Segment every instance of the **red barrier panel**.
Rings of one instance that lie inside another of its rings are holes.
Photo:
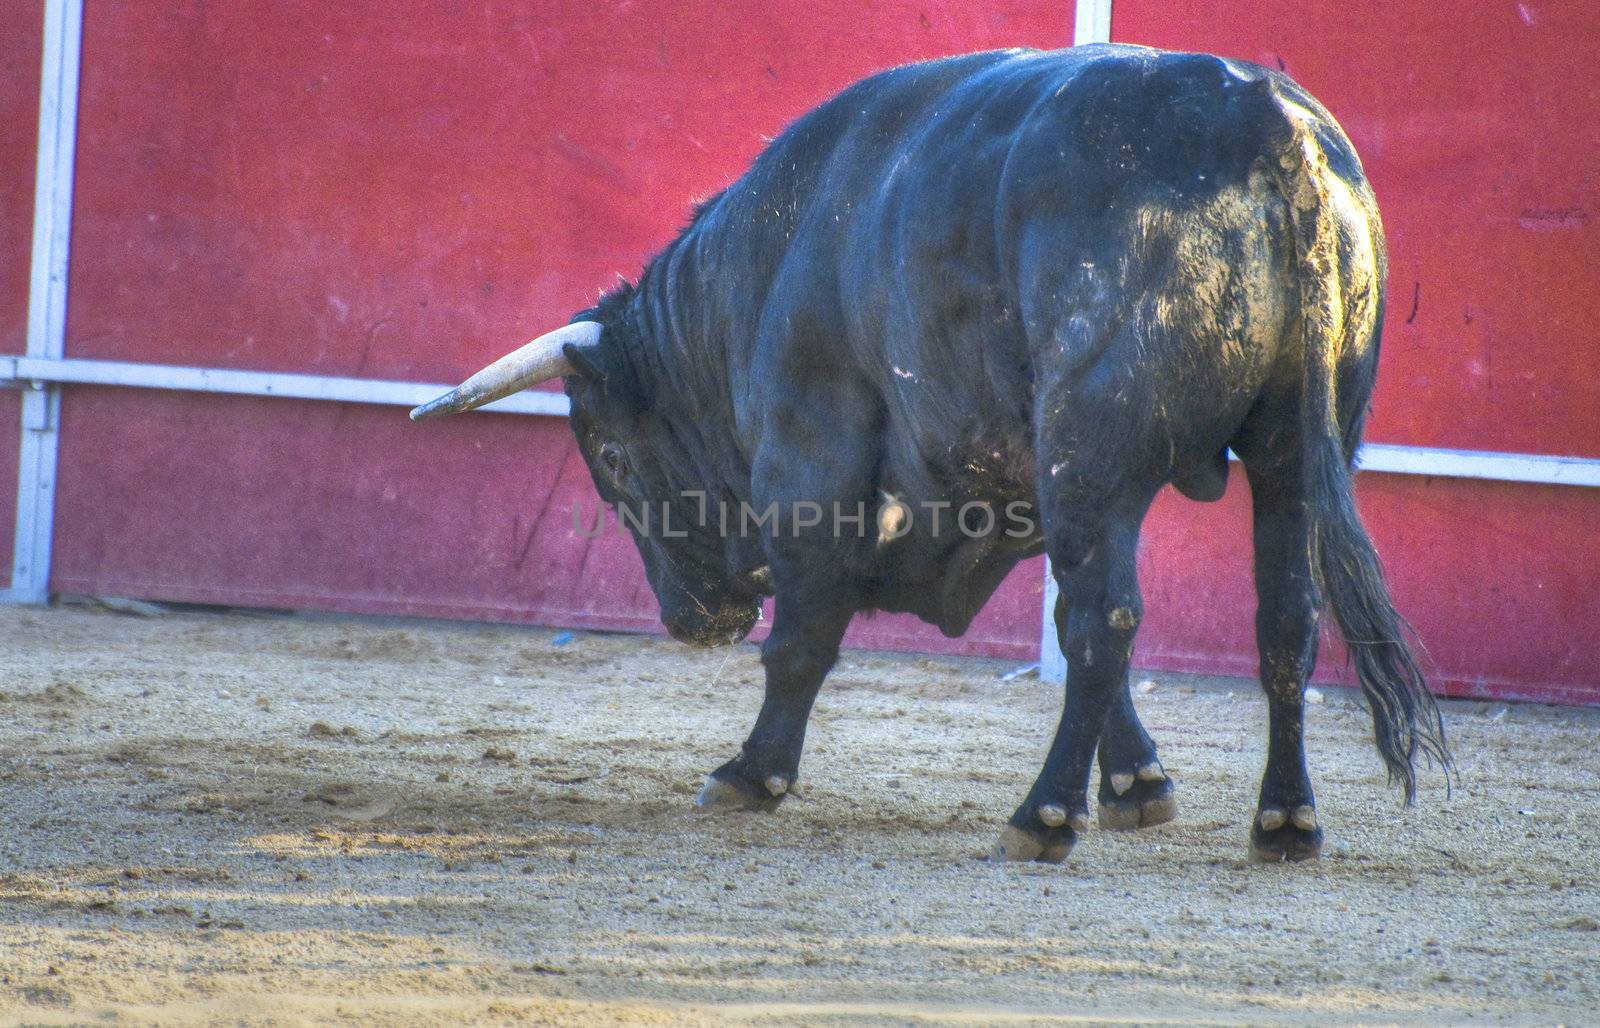
[[[1332,110],[1356,145],[1379,199],[1390,249],[1390,290],[1382,369],[1368,438],[1427,446],[1600,457],[1600,348],[1589,344],[1600,310],[1594,263],[1600,252],[1600,206],[1593,155],[1600,150],[1600,10],[1591,5],[1542,3],[1407,5],[1380,4],[1290,5],[1264,0],[1228,0],[1229,17],[1217,18],[1216,4],[1194,0],[1115,0],[1113,36],[1119,41],[1215,52],[1285,68]]]
[[[874,68],[967,49],[1070,41],[1071,4],[769,4],[760,14],[687,0],[652,6],[490,2],[459,18],[435,5],[209,5],[172,10],[131,3],[94,5],[86,19],[68,356],[438,381],[454,380],[578,309],[672,237],[694,200],[726,185],[786,122]],[[483,416],[413,427],[402,410],[75,389],[66,396],[53,588],[174,599],[495,618],[612,628],[656,628],[655,609],[631,543],[612,535],[591,543],[571,533],[568,506],[594,497],[560,420]],[[1039,572],[1033,561],[958,644],[903,617],[862,619],[854,643],[1023,656],[1037,647]]]
[[[1198,0],[1114,0],[1112,35],[1118,41],[1215,52],[1285,69],[1329,106],[1354,140],[1379,198],[1391,252],[1388,316],[1369,440],[1431,446],[1600,457],[1600,349],[1590,343],[1600,310],[1594,263],[1600,252],[1600,205],[1592,157],[1599,149],[1600,17],[1592,7],[1535,2],[1488,5],[1295,5],[1245,0],[1219,5]],[[1437,664],[1436,682],[1453,693],[1600,703],[1600,490],[1366,475],[1360,489],[1363,513],[1386,559],[1396,597]],[[1163,666],[1253,671],[1247,506],[1240,488],[1225,528],[1175,498],[1159,506],[1147,533],[1158,567],[1144,577],[1151,612],[1141,633],[1141,657]],[[1338,673],[1337,653],[1322,663],[1324,677]]]
[[[1427,650],[1430,685],[1444,694],[1581,703],[1600,702],[1600,590],[1596,584],[1597,551],[1591,527],[1600,523],[1600,490],[1370,473],[1359,478],[1358,502],[1385,563],[1393,596]],[[1147,609],[1134,658],[1138,666],[1254,676],[1256,670],[1249,492],[1243,475],[1236,467],[1225,499],[1216,505],[1195,504],[1168,490],[1159,499],[1146,524],[1139,568]],[[1325,642],[1318,680],[1353,683],[1340,646]]]
[[[450,381],[578,309],[672,236],[692,201],[725,185],[784,123],[867,71],[919,57],[1009,44],[1062,45],[1070,37],[1071,5],[766,4],[757,15],[700,2],[579,6],[505,1],[447,13],[437,5],[92,5],[87,13],[67,356]],[[594,497],[560,420],[484,415],[413,427],[398,408],[72,388],[65,401],[53,588],[173,599],[654,629],[654,606],[631,544],[613,534],[591,542],[571,531],[569,505]],[[1386,214],[1394,254],[1391,311],[1373,439],[1437,445],[1600,455],[1600,368],[1585,341],[1600,295],[1581,257],[1595,252],[1594,202],[1582,159],[1599,141],[1575,96],[1595,97],[1594,28],[1515,4],[1502,13],[1314,12],[1236,1],[1225,18],[1199,5],[1117,0],[1115,36],[1278,60],[1335,109],[1365,154]],[[1434,655],[1440,683],[1458,693],[1600,701],[1600,603],[1593,577],[1600,492],[1369,475],[1359,491],[1401,603]],[[1151,519],[1142,561],[1148,612],[1137,659],[1147,665],[1251,673],[1254,663],[1247,492],[1237,473],[1226,500],[1209,508],[1164,495]],[[854,643],[1029,658],[1038,644],[1039,561],[1018,569],[962,641],[899,617],[862,618]]]

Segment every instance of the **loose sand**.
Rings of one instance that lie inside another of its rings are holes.
[[[1310,750],[1329,847],[1316,865],[1259,867],[1246,863],[1245,833],[1263,757],[1264,707],[1252,682],[1164,677],[1137,701],[1179,787],[1179,821],[1134,835],[1092,830],[1065,866],[995,866],[979,859],[1037,770],[1057,713],[1058,691],[1031,678],[1000,681],[1001,663],[846,653],[817,706],[798,796],[773,815],[700,816],[690,806],[705,772],[736,751],[759,703],[759,666],[752,646],[702,653],[657,640],[497,627],[190,613],[141,618],[87,609],[0,610],[0,1022],[405,1021],[1034,1023],[1054,1020],[1195,1023],[1591,1022],[1600,1017],[1599,711],[1451,702],[1445,714],[1461,773],[1452,797],[1434,772],[1412,812],[1385,786],[1365,713],[1339,689],[1310,710]]]

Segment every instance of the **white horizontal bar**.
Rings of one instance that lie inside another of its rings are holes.
[[[26,357],[0,357],[0,379],[144,388],[394,405],[413,407],[436,397],[454,386],[410,382],[77,359],[45,360]],[[569,400],[564,394],[538,391],[524,391],[479,408],[489,412],[566,416],[569,412]]]
[[[53,360],[29,357],[0,357],[0,381],[82,384],[414,406],[447,391],[452,386],[411,382],[74,359]],[[1360,469],[1378,472],[1589,487],[1600,487],[1600,459],[1418,447],[1368,442],[1357,454]],[[525,391],[480,408],[493,412],[564,416],[571,410],[567,397],[558,393]]]
[[[1527,454],[1420,447],[1394,444],[1363,443],[1357,453],[1356,464],[1361,471],[1429,476],[1589,487],[1600,487],[1600,459],[1553,455]],[[1236,462],[1238,457],[1230,450],[1227,457]]]
[[[1413,447],[1393,444],[1365,443],[1358,452],[1357,461],[1360,470],[1393,473],[1594,487],[1600,487],[1600,460],[1563,456]]]

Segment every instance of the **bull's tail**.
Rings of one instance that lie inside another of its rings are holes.
[[[1290,115],[1291,143],[1280,151],[1276,177],[1290,211],[1294,235],[1303,338],[1302,469],[1312,571],[1319,590],[1336,617],[1373,717],[1376,744],[1393,782],[1402,784],[1408,806],[1414,800],[1416,788],[1414,761],[1419,749],[1449,771],[1450,759],[1438,708],[1404,635],[1409,628],[1394,607],[1385,584],[1378,555],[1360,520],[1354,500],[1352,460],[1360,429],[1353,427],[1347,440],[1339,422],[1336,393],[1345,307],[1338,261],[1339,231],[1325,178],[1329,173],[1322,148],[1307,124]]]

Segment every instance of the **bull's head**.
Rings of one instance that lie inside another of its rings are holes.
[[[679,641],[706,646],[740,641],[759,618],[762,572],[742,569],[733,542],[719,534],[719,518],[705,516],[707,501],[714,510],[720,495],[684,444],[681,427],[675,429],[644,389],[617,336],[628,330],[604,315],[607,305],[590,313],[601,320],[578,320],[531,342],[487,366],[452,391],[411,411],[412,420],[468,411],[556,377],[562,377],[571,402],[571,423],[582,453],[602,500],[637,516],[624,519],[634,537],[669,633]],[[662,531],[669,516],[671,534]]]

